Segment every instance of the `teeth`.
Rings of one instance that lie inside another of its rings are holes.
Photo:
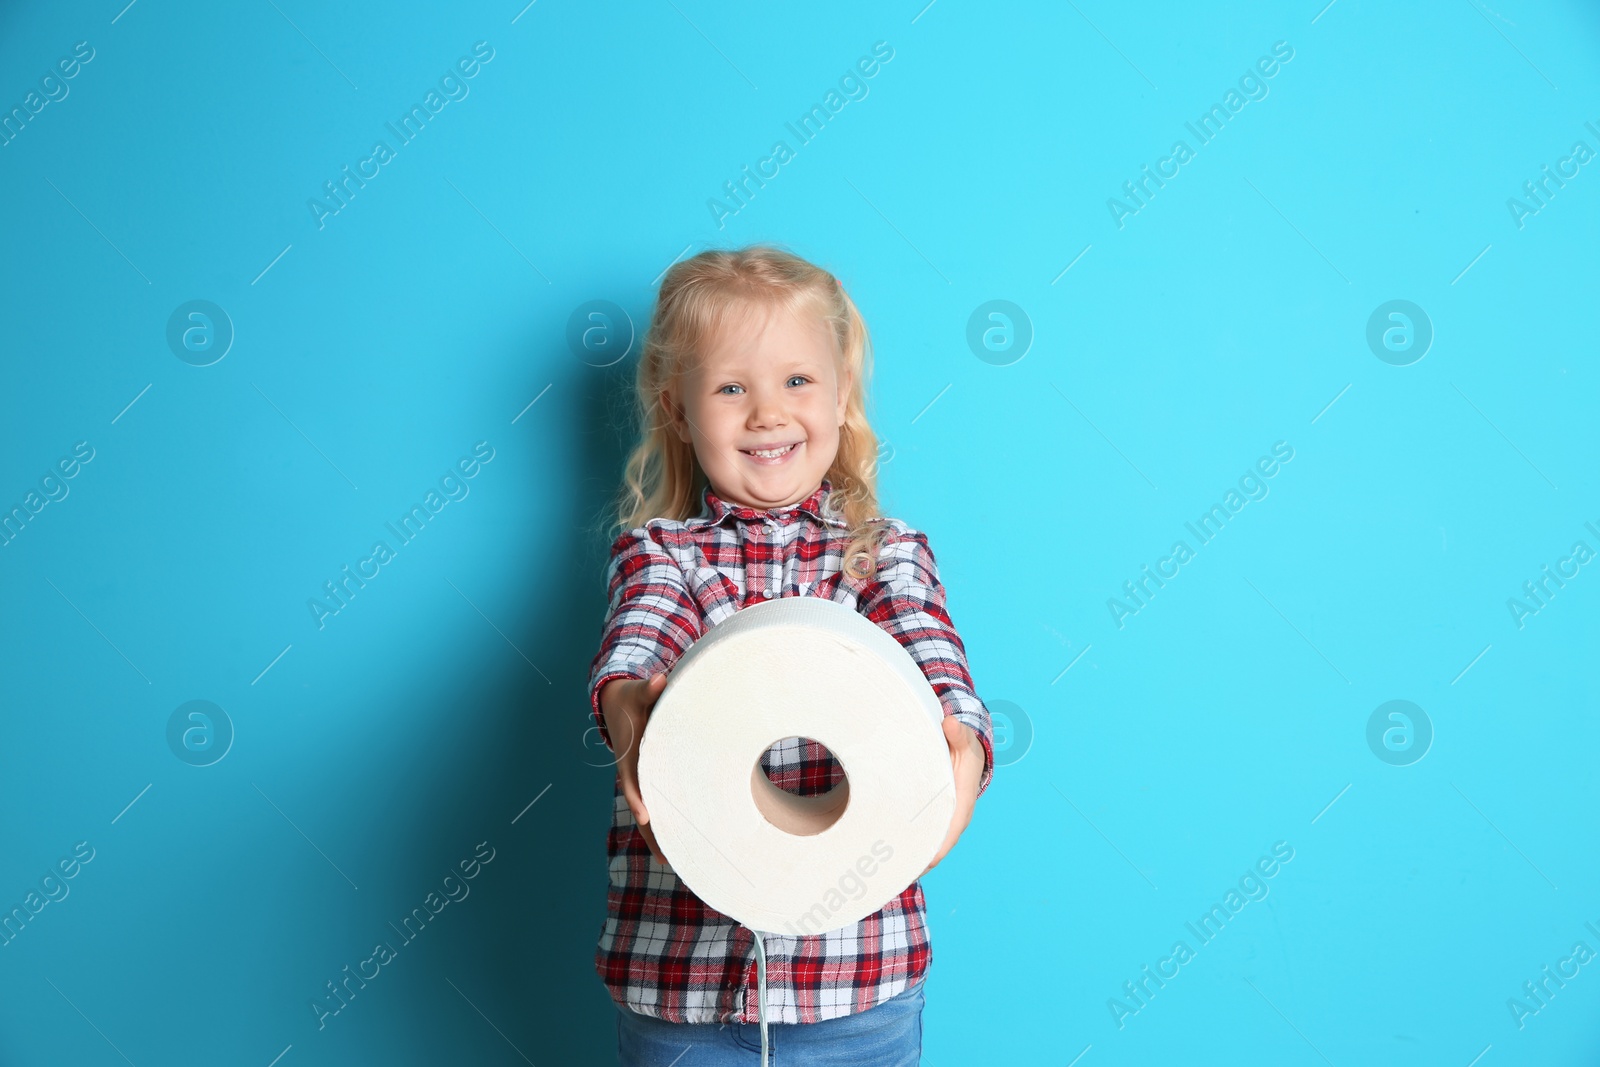
[[[776,458],[785,454],[793,448],[793,444],[785,447],[775,449],[753,450],[746,450],[750,454],[762,458]]]

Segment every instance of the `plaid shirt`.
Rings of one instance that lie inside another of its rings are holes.
[[[855,608],[897,638],[920,666],[945,710],[978,733],[985,754],[979,794],[987,788],[993,773],[992,727],[988,710],[974,691],[961,641],[945,608],[945,595],[926,536],[894,518],[875,576],[865,582],[842,571],[847,527],[828,505],[829,480],[803,501],[771,512],[730,504],[706,486],[700,515],[686,520],[654,519],[615,538],[606,574],[610,608],[588,678],[592,714],[609,748],[598,694],[612,678],[643,679],[670,668],[701,634],[745,605],[780,596],[821,596]],[[673,1023],[756,1022],[759,1018],[753,932],[709,907],[652,857],[619,787],[614,784],[613,819],[608,836],[608,910],[595,956],[596,968],[617,1004]],[[860,1012],[898,994],[922,978],[932,959],[923,893],[918,880],[870,917],[842,928],[814,936],[766,935],[769,1022],[815,1022]],[[761,759],[773,784],[803,796],[826,792],[843,774],[835,758],[815,742],[790,739],[773,745]]]

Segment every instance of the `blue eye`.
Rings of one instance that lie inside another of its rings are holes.
[[[810,380],[803,375],[797,375],[799,374],[791,376],[788,380],[792,382],[798,379],[800,381],[804,383]]]
[[[719,388],[718,393],[722,395],[731,395],[723,392],[728,389],[742,389],[742,387],[735,384],[730,384]]]

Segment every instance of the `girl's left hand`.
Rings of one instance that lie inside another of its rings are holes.
[[[942,726],[950,752],[956,792],[956,804],[949,830],[939,850],[922,875],[933,869],[953,847],[970,822],[973,814],[985,758],[983,746],[976,732],[951,715],[945,715]]]

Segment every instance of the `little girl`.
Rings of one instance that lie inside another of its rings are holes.
[[[780,596],[820,596],[855,608],[897,638],[920,666],[941,703],[957,794],[955,817],[930,869],[953,847],[993,775],[992,727],[988,710],[976,694],[926,536],[898,519],[877,517],[877,442],[864,411],[871,356],[866,326],[835,276],[783,250],[762,246],[703,252],[668,269],[640,355],[635,386],[642,437],[627,462],[607,572],[609,610],[589,676],[591,711],[607,745],[618,755],[609,856],[608,913],[597,944],[596,967],[619,1009],[619,1053],[625,1067],[693,1067],[764,1062],[767,1036],[784,1065],[847,1063],[891,1067],[919,1062],[922,984],[932,957],[920,880],[861,922],[813,936],[759,935],[704,904],[682,884],[660,853],[637,782],[637,743],[668,671],[700,635],[744,606]],[[761,767],[776,786],[806,796],[828,792],[844,774],[831,752],[808,738],[788,738],[770,747]]]

